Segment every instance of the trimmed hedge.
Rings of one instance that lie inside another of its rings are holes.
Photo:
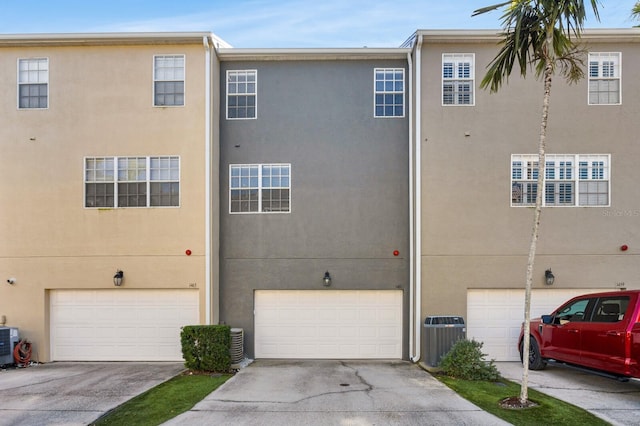
[[[230,349],[231,343],[230,326],[226,325],[195,325],[193,326],[183,326],[181,333],[181,340],[182,352],[185,363],[185,367],[191,370],[213,372],[228,372],[231,366]]]

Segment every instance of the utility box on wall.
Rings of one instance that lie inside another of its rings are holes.
[[[452,346],[458,341],[466,338],[466,328],[463,317],[458,316],[430,316],[425,319],[422,338],[423,344],[423,359],[426,365],[433,367],[437,367],[440,363],[442,357],[448,353]]]
[[[19,341],[19,332],[18,328],[6,327],[0,327],[0,366],[5,365],[14,364],[14,360],[13,353],[15,347]]]

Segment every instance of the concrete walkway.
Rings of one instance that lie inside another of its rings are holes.
[[[614,425],[640,425],[640,381],[634,380],[623,382],[613,379],[574,369],[558,364],[549,364],[545,370],[535,371],[529,371],[529,387],[582,408]],[[521,384],[522,372],[522,365],[518,362],[497,362],[496,365],[503,377]]]
[[[310,360],[298,361],[258,360],[243,370],[189,411],[166,423],[168,425],[324,425],[495,425],[508,424],[465,400],[416,365],[402,361],[350,361]]]

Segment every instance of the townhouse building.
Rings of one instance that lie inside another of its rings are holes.
[[[0,292],[0,315],[34,344],[33,360],[173,360],[182,357],[176,332],[184,323],[203,323],[215,321],[211,288],[216,286],[218,210],[211,207],[217,204],[217,174],[210,174],[211,156],[217,148],[217,92],[212,84],[217,72],[215,46],[220,41],[207,33],[167,33],[159,34],[77,34],[0,36],[0,79],[4,96],[0,105],[1,175],[0,266],[3,276]]]
[[[346,358],[421,359],[424,317],[432,315],[464,316],[468,336],[484,342],[484,351],[497,360],[517,360],[516,341],[522,319],[523,289],[537,173],[536,155],[543,87],[532,75],[525,80],[514,74],[500,92],[493,94],[479,88],[486,67],[498,51],[496,30],[418,30],[402,47],[379,49],[234,49],[211,33],[0,35],[0,83],[3,87],[0,170],[0,315],[33,343],[40,361],[83,360],[180,360],[179,330],[182,325],[223,323],[244,329],[245,352],[249,358]],[[568,297],[589,291],[638,287],[639,191],[635,185],[640,87],[632,77],[640,59],[639,29],[585,31],[583,38],[585,79],[572,86],[556,77],[552,91],[542,229],[536,263],[532,314],[548,313]]]
[[[409,134],[407,105],[408,87],[407,49],[353,49],[251,50],[219,49],[221,65],[220,170],[220,254],[220,320],[244,328],[247,354],[265,358],[407,358],[407,353],[409,260],[408,186]]]
[[[417,31],[414,40],[417,97],[416,118],[417,179],[420,189],[416,194],[419,243],[417,258],[421,292],[421,316],[453,313],[465,316],[468,337],[484,342],[483,351],[496,360],[519,360],[517,340],[523,318],[525,276],[537,179],[537,153],[542,107],[543,86],[532,70],[525,80],[516,71],[497,94],[479,88],[487,66],[497,53],[499,37],[494,31],[424,31]],[[637,28],[618,30],[585,30],[582,39],[584,78],[571,86],[558,76],[553,80],[548,127],[544,202],[534,275],[531,316],[547,314],[570,297],[586,292],[638,287],[638,252],[640,191],[635,183],[640,152],[636,139],[640,132],[638,86],[634,76],[640,60],[640,33]],[[545,279],[547,269],[555,278],[552,284]]]

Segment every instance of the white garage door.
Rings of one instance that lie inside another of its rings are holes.
[[[178,361],[182,360],[180,340],[180,326],[199,324],[198,290],[154,290],[106,289],[104,290],[51,290],[50,298],[51,359],[57,361]]]
[[[494,359],[498,361],[520,361],[517,343],[521,326],[524,319],[524,289],[482,289],[476,289],[467,291],[467,336],[483,343],[482,351],[487,355],[486,359]],[[571,298],[578,295],[603,291],[609,291],[602,289],[533,289],[531,301],[531,319],[549,313]]]
[[[355,359],[373,358],[384,359],[398,359],[402,357],[402,291],[367,291],[327,290],[321,291],[255,291],[255,358],[300,358]]]

